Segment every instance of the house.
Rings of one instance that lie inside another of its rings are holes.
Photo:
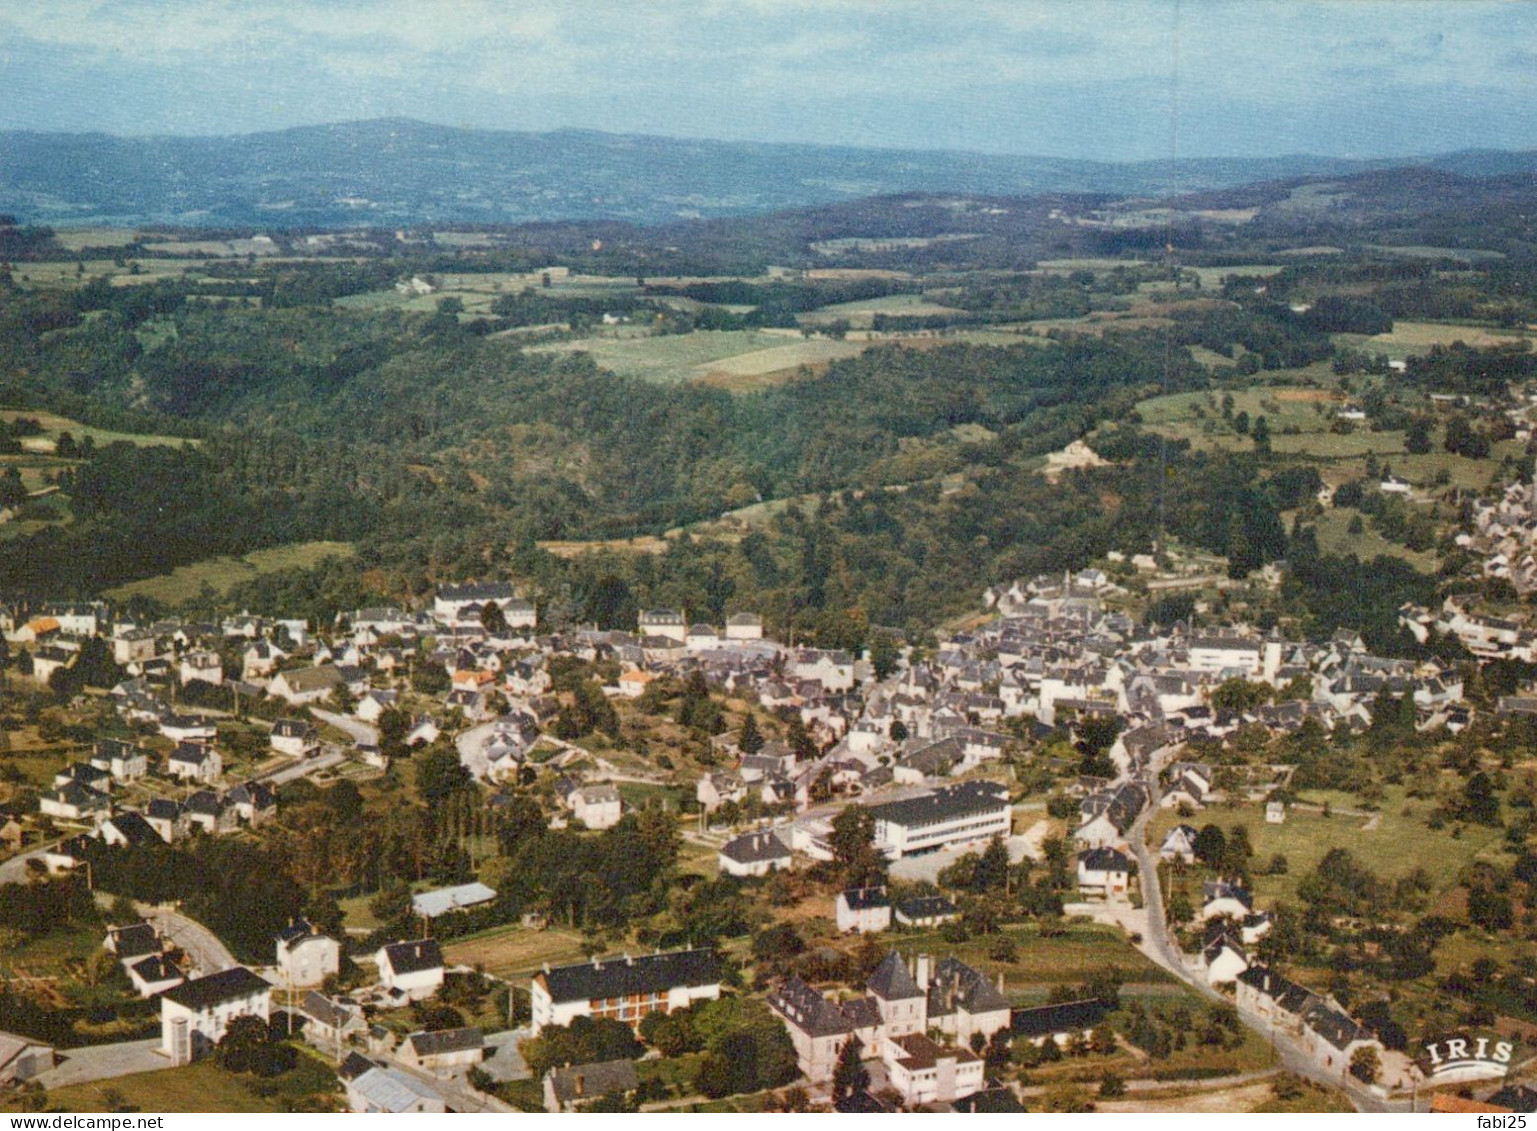
[[[85,820],[103,817],[111,811],[111,801],[107,794],[76,782],[71,782],[51,793],[43,794],[39,799],[39,809],[42,814],[68,820]]]
[[[242,680],[252,680],[270,676],[275,670],[280,661],[287,658],[287,654],[270,641],[262,639],[255,641],[245,649],[242,655]]]
[[[747,793],[746,784],[739,775],[727,772],[705,773],[696,785],[696,799],[706,813],[712,813],[728,801],[740,803],[746,799]]]
[[[415,720],[412,728],[405,737],[404,745],[409,748],[431,744],[437,741],[441,734],[441,730],[437,721],[430,716],[422,716]]]
[[[884,887],[865,887],[845,890],[839,893],[835,903],[835,916],[838,929],[842,932],[874,933],[888,929],[891,925],[892,907]]]
[[[616,681],[620,696],[627,698],[639,698],[650,684],[660,677],[656,673],[638,669],[622,672]]]
[[[115,781],[129,782],[144,777],[148,771],[147,751],[133,744],[114,739],[102,739],[95,742],[90,762],[95,767],[108,773]]]
[[[595,1099],[613,1096],[628,1096],[640,1088],[635,1062],[628,1060],[614,1060],[550,1069],[545,1075],[543,1084],[545,1110],[551,1113],[574,1112]]]
[[[568,800],[574,816],[590,829],[606,829],[618,824],[622,814],[622,799],[617,787],[610,784],[591,784],[581,786],[570,794]]]
[[[24,1083],[54,1067],[57,1061],[56,1053],[53,1047],[26,1037],[7,1032],[0,1031],[0,1089],[9,1085]]]
[[[163,841],[169,844],[174,842],[187,831],[187,820],[185,810],[181,803],[169,799],[155,798],[148,803],[143,814],[145,820]]]
[[[224,683],[222,660],[216,652],[199,650],[187,653],[180,659],[178,667],[178,679],[181,685],[185,686],[193,682],[202,682],[218,686]]]
[[[682,644],[686,641],[687,623],[683,613],[669,609],[642,610],[638,616],[638,632],[642,637],[651,636],[665,637]]]
[[[161,953],[164,945],[155,927],[147,921],[140,921],[123,927],[110,926],[103,941],[103,948],[123,962],[136,961],[141,958]]]
[[[79,653],[58,647],[46,646],[37,649],[32,656],[32,679],[42,686],[48,686],[55,672],[73,665]]]
[[[388,944],[376,952],[375,960],[379,970],[381,983],[385,989],[399,991],[413,1001],[423,1000],[435,994],[442,985],[445,977],[444,961],[438,942],[432,938]]]
[[[1131,861],[1126,855],[1115,849],[1102,847],[1088,850],[1078,855],[1077,866],[1079,890],[1086,896],[1096,896],[1107,900],[1128,895]]]
[[[284,975],[285,984],[291,987],[307,987],[321,984],[327,976],[339,973],[341,949],[339,942],[316,930],[307,919],[299,918],[290,921],[288,926],[279,931],[275,938],[275,965]]]
[[[318,753],[320,748],[319,731],[308,719],[284,718],[274,723],[270,738],[270,746],[276,752],[294,757],[309,757]]]
[[[939,789],[925,796],[871,806],[870,811],[876,822],[875,841],[891,859],[961,844],[981,844],[998,835],[1007,836],[1011,831],[1011,811],[1006,787],[993,782],[967,781]]]
[[[718,853],[720,872],[735,876],[763,876],[777,869],[788,869],[792,862],[791,851],[774,832],[765,830],[743,834],[725,843]]]
[[[567,1025],[578,1016],[621,1020],[637,1028],[644,1017],[658,1011],[670,1013],[702,1000],[719,998],[722,974],[719,961],[711,950],[693,949],[640,956],[605,959],[594,958],[592,962],[546,969],[534,976],[531,985],[532,1027],[535,1036],[547,1025]]]
[[[995,985],[980,971],[952,956],[941,959],[934,967],[931,976],[929,956],[920,954],[915,961],[916,981],[927,993],[927,1028],[950,1035],[963,1045],[969,1045],[978,1035],[984,1041],[1010,1025],[1010,1003],[1003,993],[1002,974]]]
[[[265,1023],[270,1017],[271,985],[245,967],[236,967],[183,983],[165,992],[161,997],[162,1052],[177,1066],[188,1064],[209,1054],[224,1036],[230,1022],[241,1016],[257,1016]]]
[[[880,1057],[886,1067],[891,1087],[901,1094],[905,1103],[910,1106],[929,1103],[947,1103],[976,1093],[984,1087],[984,1063],[981,1057],[967,1050],[940,1045],[921,1033],[884,1038]]]
[[[156,638],[153,632],[135,629],[112,636],[113,662],[121,665],[138,664],[153,658],[156,653]]]
[[[122,963],[130,982],[141,998],[147,999],[183,983],[185,978],[180,968],[165,954],[155,954]]]
[[[198,790],[187,798],[184,804],[184,813],[189,826],[195,825],[210,835],[220,835],[235,831],[239,826],[239,811],[224,797],[211,790]]]
[[[1284,801],[1274,800],[1266,802],[1265,815],[1266,823],[1275,824],[1281,824],[1285,822],[1286,816],[1286,807]]]
[[[368,1066],[364,1071],[343,1080],[350,1110],[355,1113],[405,1113],[442,1114],[447,1111],[446,1100],[440,1092],[420,1079],[399,1069],[378,1066],[365,1061]]]
[[[137,847],[150,844],[158,845],[162,841],[157,831],[140,812],[126,811],[107,818],[101,823],[94,834],[109,846]]]
[[[211,784],[217,782],[222,774],[222,755],[210,745],[193,742],[181,742],[173,749],[167,760],[167,771],[171,776],[184,781],[199,781]]]
[[[769,995],[767,1002],[785,1026],[797,1054],[798,1065],[803,1075],[814,1085],[831,1081],[844,1045],[850,1040],[858,1040],[865,1051],[873,1056],[883,1023],[878,1001],[870,996],[841,1001],[830,1001],[797,976],[791,976]],[[908,1031],[922,1031],[922,1024]]]
[[[367,1022],[362,1008],[349,999],[329,997],[310,989],[299,1003],[298,1012],[305,1019],[304,1036],[315,1047],[329,1050],[338,1055],[343,1044],[367,1031]]]
[[[485,1058],[486,1050],[483,1032],[477,1027],[462,1027],[431,1031],[420,1031],[409,1034],[402,1043],[396,1054],[397,1059],[407,1065],[431,1072],[445,1072],[478,1064]]]
[[[371,689],[362,695],[355,707],[354,714],[361,720],[375,724],[386,711],[394,708],[399,698],[398,692],[391,690]]]
[[[725,630],[726,641],[759,640],[763,638],[763,627],[762,618],[755,614],[743,612],[731,615],[726,621]]]
[[[960,919],[959,907],[943,896],[924,896],[905,900],[895,905],[893,915],[897,923],[908,928],[934,927]]]
[[[158,718],[158,730],[161,735],[178,743],[191,742],[210,742],[217,737],[217,724],[210,720],[194,716],[187,716],[167,713]]]
[[[1235,983],[1237,979],[1249,966],[1248,958],[1240,936],[1223,921],[1218,920],[1208,924],[1201,955],[1201,963],[1205,970],[1207,984],[1212,986]]]
[[[497,892],[485,884],[474,882],[461,885],[419,893],[412,897],[412,908],[415,915],[431,919],[451,912],[465,909],[486,903],[496,898]]]
[[[251,827],[259,827],[277,814],[278,800],[276,791],[265,782],[253,780],[237,785],[225,795],[225,802],[235,810],[237,817]]]
[[[1252,897],[1249,892],[1240,886],[1223,881],[1207,881],[1203,886],[1203,903],[1200,919],[1204,922],[1215,918],[1226,917],[1242,920],[1252,912]]]
[[[103,793],[110,793],[112,781],[110,773],[89,763],[76,762],[71,764],[61,771],[55,774],[53,784],[57,789],[74,782]]]
[[[319,702],[325,699],[336,689],[344,686],[345,682],[341,672],[334,665],[324,664],[311,667],[280,672],[268,683],[268,693],[296,706]]]
[[[1167,861],[1178,859],[1190,864],[1195,861],[1195,842],[1198,830],[1189,825],[1181,824],[1170,830],[1163,841],[1159,854],[1161,859]]]
[[[494,604],[505,613],[517,598],[517,588],[510,582],[486,582],[441,586],[434,595],[433,613],[435,617],[451,622],[467,619],[479,622],[480,613],[488,603]]]
[[[1076,1036],[1086,1039],[1113,1011],[1110,1003],[1097,999],[1082,999],[1050,1005],[1012,1010],[1010,1026],[1014,1038],[1040,1046],[1049,1040],[1061,1045]]]

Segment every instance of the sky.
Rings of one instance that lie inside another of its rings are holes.
[[[0,128],[127,134],[232,134],[366,118],[407,117],[453,126],[540,131],[567,127],[679,137],[992,152],[1110,160],[1312,153],[1362,158],[1428,154],[1473,147],[1537,149],[1537,0],[515,0],[0,0]]]

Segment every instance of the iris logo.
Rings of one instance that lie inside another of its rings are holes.
[[[1419,1062],[1426,1077],[1442,1081],[1468,1080],[1501,1078],[1508,1072],[1514,1056],[1514,1043],[1495,1037],[1459,1035],[1439,1039],[1424,1046],[1424,1055]]]

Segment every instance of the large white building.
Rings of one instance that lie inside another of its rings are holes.
[[[239,966],[174,986],[161,995],[162,1051],[174,1065],[184,1065],[208,1055],[223,1038],[231,1021],[244,1016],[257,1016],[265,1023],[270,1017],[271,985],[247,968]]]
[[[547,1025],[565,1026],[580,1016],[621,1020],[636,1027],[645,1016],[658,1011],[670,1013],[701,1000],[719,998],[722,975],[717,957],[709,950],[694,949],[648,955],[616,957],[543,970],[531,979],[532,1028],[535,1036]]]
[[[275,940],[276,964],[290,985],[298,987],[318,986],[329,975],[340,973],[340,945],[338,941],[318,932],[306,919],[298,919],[278,933]]]
[[[376,953],[376,961],[379,971],[381,984],[388,990],[398,990],[414,1002],[433,996],[442,985],[445,977],[444,961],[438,942],[432,938],[387,944]]]
[[[946,787],[924,796],[872,806],[871,812],[875,819],[875,840],[889,858],[895,859],[961,844],[985,842],[997,835],[1008,836],[1011,831],[1011,811],[1006,788],[996,782],[969,781]]]

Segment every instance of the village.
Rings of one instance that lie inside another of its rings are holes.
[[[131,622],[99,603],[50,606],[7,619],[4,637],[38,685],[106,654],[125,676],[104,693],[123,737],[97,737],[58,768],[31,810],[7,810],[0,878],[12,885],[91,873],[105,847],[134,852],[267,828],[289,783],[366,782],[437,743],[481,789],[508,794],[543,780],[552,827],[613,831],[636,806],[625,794],[677,780],[654,765],[558,737],[570,695],[555,692],[551,671],[562,663],[608,664],[607,700],[641,706],[660,684],[683,681],[752,705],[787,728],[785,738],[765,738],[755,722],[713,736],[686,814],[668,818],[718,875],[750,884],[848,863],[847,813],[863,816],[870,882],[838,892],[822,909],[842,937],[872,936],[880,957],[857,997],[831,996],[790,967],[766,985],[763,1000],[795,1049],[794,1103],[873,1111],[940,1105],[1015,1111],[1019,1100],[997,1068],[1018,1048],[1116,1046],[1106,994],[1032,1008],[1009,994],[1004,975],[942,951],[946,929],[963,919],[954,870],[989,852],[1023,875],[1045,863],[1059,880],[1045,898],[1053,913],[1107,925],[1237,1026],[1264,1033],[1284,1067],[1374,1110],[1407,1110],[1424,1074],[1329,995],[1294,983],[1264,958],[1273,917],[1234,876],[1216,872],[1178,914],[1163,885],[1208,857],[1194,815],[1211,806],[1248,803],[1268,826],[1287,822],[1290,766],[1233,766],[1234,736],[1362,733],[1385,701],[1408,704],[1416,730],[1458,733],[1474,722],[1458,672],[1435,663],[1371,655],[1353,633],[1313,642],[1233,624],[1139,623],[1121,609],[1124,591],[1105,570],[1092,568],[991,589],[975,626],[943,634],[929,655],[909,649],[883,660],[774,642],[745,610],[714,627],[665,608],[641,611],[634,631],[539,632],[538,610],[507,581],[440,587],[427,609],[362,608],[328,626],[239,614],[215,623]],[[218,937],[178,911],[118,890],[103,946],[141,999],[157,1002],[161,1034],[114,1057],[0,1036],[0,1081],[37,1090],[194,1063],[217,1054],[245,1016],[285,1023],[335,1064],[337,1085],[352,1111],[510,1111],[496,1084],[532,1080],[549,1111],[664,1098],[640,1082],[632,1057],[550,1065],[537,1080],[520,1047],[585,1019],[618,1021],[648,1040],[647,1017],[683,1013],[720,1000],[733,979],[714,950],[685,946],[543,968],[503,991],[507,1024],[390,1031],[372,1018],[420,1004],[483,972],[445,959],[442,925],[494,906],[498,890],[479,879],[446,887],[414,884],[409,919],[420,931],[356,954],[357,938],[297,918],[275,935],[267,965],[239,964]],[[1019,787],[1025,749],[1056,773],[1047,806]],[[902,942],[915,929],[940,946],[919,953]],[[1499,712],[1523,713],[1534,699],[1502,698]],[[518,991],[528,994],[525,1023],[513,1025]],[[523,930],[541,930],[543,917],[523,915]]]

